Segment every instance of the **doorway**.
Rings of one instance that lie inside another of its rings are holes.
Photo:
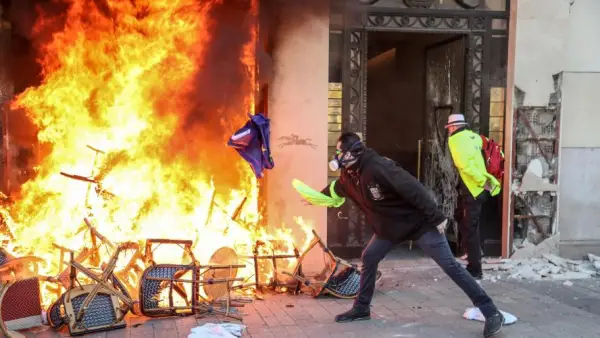
[[[447,139],[444,126],[450,113],[464,112],[467,36],[459,34],[388,32],[368,32],[367,72],[368,76],[366,80],[368,103],[366,110],[368,145],[380,154],[394,160],[432,191],[445,214],[449,216],[455,215],[457,204],[456,186],[458,182],[458,176],[453,164],[447,145]],[[450,228],[448,236],[451,243],[457,243],[456,226],[454,221]],[[410,246],[401,246],[401,250],[405,251]]]

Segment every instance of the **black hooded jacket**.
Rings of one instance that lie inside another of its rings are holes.
[[[342,171],[340,178],[335,183],[334,188],[337,195],[351,199],[360,207],[373,229],[374,233],[383,238],[396,242],[401,242],[407,240],[416,240],[427,231],[431,230],[444,221],[445,217],[439,209],[433,197],[425,187],[413,176],[392,160],[381,156],[371,149],[366,149],[357,162],[349,168]],[[322,192],[330,197],[330,188],[326,187]]]

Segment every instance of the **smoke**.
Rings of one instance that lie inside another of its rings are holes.
[[[204,65],[197,75],[192,91],[188,96],[189,101],[193,103],[175,139],[176,148],[186,152],[186,156],[202,164],[204,170],[213,174],[217,191],[221,187],[226,188],[230,182],[239,182],[242,178],[239,170],[233,170],[232,165],[239,160],[239,155],[232,149],[225,149],[227,140],[238,128],[242,127],[247,118],[245,107],[248,96],[253,86],[251,74],[254,70],[243,63],[245,47],[256,38],[256,46],[253,50],[257,69],[255,81],[259,91],[255,96],[257,112],[265,113],[263,110],[266,91],[274,75],[272,67],[272,55],[276,51],[278,43],[292,30],[311,21],[315,18],[328,15],[328,3],[318,0],[295,1],[291,0],[260,0],[258,16],[250,14],[251,6],[250,0],[228,0],[214,6],[209,14],[212,21],[210,33],[211,41],[201,58]],[[282,10],[295,12],[295,20],[282,22],[281,17]],[[259,28],[257,37],[251,34],[258,23]],[[190,141],[199,137],[203,139],[201,143]]]

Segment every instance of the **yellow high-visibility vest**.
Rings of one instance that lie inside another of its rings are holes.
[[[496,178],[487,172],[482,152],[482,147],[483,143],[481,136],[468,129],[465,129],[450,136],[448,142],[453,161],[459,172],[461,178],[473,197],[478,197],[483,191],[487,181],[492,188],[491,195],[495,196],[499,194],[501,189],[501,185]]]

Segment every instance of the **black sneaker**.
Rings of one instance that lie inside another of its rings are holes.
[[[335,319],[336,322],[341,323],[356,321],[361,320],[368,320],[371,318],[370,315],[370,310],[368,309],[364,310],[353,307],[352,309],[336,316]]]
[[[504,323],[504,319],[503,315],[499,312],[497,312],[497,313],[490,317],[486,318],[483,334],[485,338],[491,337],[493,336],[501,330],[502,326]]]

